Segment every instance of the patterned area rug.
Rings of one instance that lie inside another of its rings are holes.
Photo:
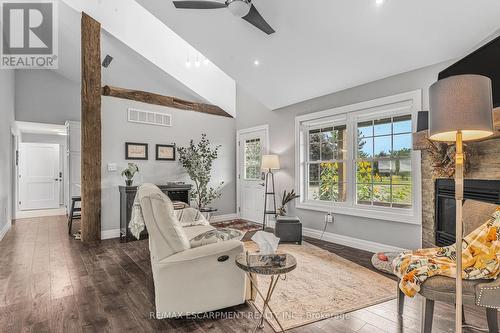
[[[286,275],[286,279],[279,281],[275,290],[270,304],[285,330],[293,328],[343,314],[390,300],[395,298],[397,283],[386,277],[311,244],[303,243],[303,245],[283,244],[279,246],[278,251],[292,254],[297,260],[297,268]],[[264,295],[269,285],[270,278],[266,276],[258,276],[258,288]],[[251,252],[255,252],[259,249],[253,241],[245,242],[246,249]],[[271,316],[266,315],[266,319],[277,333],[280,328]],[[257,296],[256,305],[261,311],[263,303],[261,298]]]

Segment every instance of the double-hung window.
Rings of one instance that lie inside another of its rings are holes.
[[[296,117],[297,146],[296,153],[297,181],[300,198],[297,202],[298,208],[337,212],[337,213],[413,223],[418,223],[420,215],[420,154],[412,150],[412,133],[417,112],[420,108],[421,91],[416,91],[339,108]]]
[[[411,164],[412,138],[412,118],[409,114],[400,116],[377,119],[357,123],[356,171],[356,200],[357,204],[403,208],[412,208],[412,168]]]
[[[326,125],[316,128],[308,129],[308,146],[307,163],[308,185],[308,199],[313,200],[340,202],[346,201],[347,186],[347,177],[346,150],[347,128],[345,124],[339,125]]]

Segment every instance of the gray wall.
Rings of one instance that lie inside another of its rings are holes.
[[[77,121],[80,119],[80,84],[74,81],[68,79],[52,70],[23,70],[16,70],[15,100],[16,104],[16,120],[34,122],[56,124],[63,125],[67,119]]]
[[[296,116],[327,109],[419,89],[423,90],[423,109],[428,110],[428,88],[437,78],[437,73],[451,63],[447,62],[387,78],[349,89],[296,104],[279,110],[271,111],[257,101],[240,87],[238,89],[237,104],[238,108],[237,129],[242,129],[268,123],[270,127],[270,152],[280,154],[281,170],[275,175],[279,190],[294,188],[295,167],[294,162],[295,137],[294,129]],[[333,225],[328,225],[327,231],[333,233],[370,241],[406,248],[415,248],[420,246],[421,236],[421,226],[402,223],[370,219],[345,215],[335,214],[335,221]],[[300,217],[305,227],[320,230],[324,227],[324,213],[292,207],[289,213]]]
[[[11,217],[12,198],[11,187],[12,176],[11,165],[11,132],[10,127],[14,121],[14,109],[15,101],[14,97],[15,77],[14,70],[8,70],[2,69],[0,72],[0,133],[0,233],[3,231]]]
[[[103,97],[102,104],[102,230],[113,230],[119,228],[119,197],[118,186],[124,184],[124,180],[121,176],[121,172],[127,165],[124,154],[125,142],[132,142],[149,143],[149,161],[130,161],[135,163],[139,166],[140,172],[134,179],[135,183],[147,182],[163,184],[169,181],[184,181],[191,183],[178,161],[155,161],[155,144],[174,144],[178,146],[188,146],[190,138],[198,141],[201,137],[201,133],[205,133],[214,145],[222,145],[218,159],[214,163],[212,180],[214,184],[224,181],[222,197],[212,205],[218,209],[217,214],[230,214],[236,212],[235,158],[236,153],[235,134],[236,121],[234,119],[163,107],[109,97]],[[167,113],[172,115],[173,127],[165,127],[127,122],[127,111],[129,107],[150,111]],[[116,163],[119,169],[114,172],[107,172],[107,163]]]

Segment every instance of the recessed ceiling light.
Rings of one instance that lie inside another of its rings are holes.
[[[255,59],[257,60],[253,60],[255,61],[253,62],[255,66],[259,66],[260,64],[259,60]]]
[[[384,4],[385,0],[376,0],[376,4],[379,6]]]

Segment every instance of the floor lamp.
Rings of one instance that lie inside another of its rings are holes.
[[[462,207],[464,180],[464,164],[463,141],[482,139],[493,134],[492,109],[492,88],[490,79],[480,75],[458,75],[437,81],[429,89],[430,110],[429,135],[430,140],[456,142],[455,165],[456,235],[456,301],[455,332],[462,333],[462,241],[463,237],[462,226]]]
[[[277,216],[276,202],[275,195],[275,188],[274,175],[272,170],[276,170],[280,169],[279,159],[278,155],[263,155],[261,163],[261,170],[266,172],[265,179],[265,188],[264,203],[263,230],[265,230],[267,225],[267,216],[272,215]],[[268,196],[272,196],[274,206],[274,210],[268,210],[267,204]],[[272,190],[270,190],[268,184],[269,180],[271,180]]]

